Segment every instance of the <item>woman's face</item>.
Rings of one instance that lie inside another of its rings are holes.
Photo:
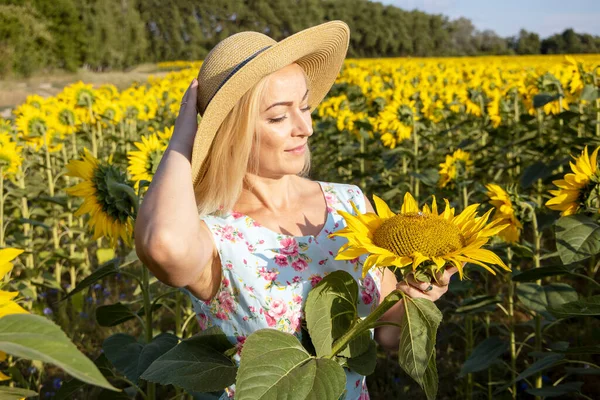
[[[308,104],[308,92],[305,78],[301,67],[296,64],[291,64],[271,74],[270,78],[266,84],[265,90],[261,101],[256,131],[260,138],[259,159],[259,175],[274,178],[289,174],[297,174],[303,169],[305,162],[305,156],[308,151],[307,140],[313,133],[311,116]]]

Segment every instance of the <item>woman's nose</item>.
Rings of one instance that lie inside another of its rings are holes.
[[[301,113],[297,115],[295,123],[295,130],[297,134],[306,136],[310,136],[313,134],[312,119],[310,116],[307,117]]]

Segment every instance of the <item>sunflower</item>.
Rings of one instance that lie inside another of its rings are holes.
[[[48,103],[48,109],[50,112],[50,116],[51,124],[60,135],[63,140],[68,135],[74,134],[77,128],[81,123],[75,112],[74,103],[63,101],[55,101]]]
[[[458,176],[465,178],[474,171],[473,162],[469,153],[459,149],[451,155],[446,155],[446,159],[444,163],[439,164],[440,168],[439,174],[440,176],[438,184],[442,189],[444,187],[449,183],[457,180]]]
[[[19,108],[19,115],[16,120],[17,132],[20,137],[36,152],[45,145],[44,136],[48,142],[48,146],[49,152],[54,152],[62,150],[62,143],[59,143],[60,135],[55,128],[52,118],[45,112],[33,106],[24,104]]]
[[[597,163],[597,157],[600,147],[596,148],[590,158],[586,145],[581,155],[575,159],[575,163],[570,162],[572,173],[567,173],[562,180],[556,180],[552,182],[558,187],[558,190],[551,190],[549,191],[554,197],[547,201],[545,204],[549,209],[561,211],[561,216],[567,216],[575,214],[585,203],[595,187],[600,181],[598,174]]]
[[[13,300],[20,293],[0,290],[0,318],[6,315],[14,314],[29,313]],[[12,262],[11,261],[22,253],[23,253],[23,249],[10,248],[0,249],[0,285],[5,276],[13,267]],[[0,351],[0,362],[6,361],[6,353]],[[11,378],[0,372],[0,382]]]
[[[83,160],[71,160],[66,167],[68,171],[65,175],[82,178],[84,181],[72,187],[65,189],[68,194],[85,198],[82,204],[74,215],[79,216],[89,212],[90,218],[90,227],[94,229],[94,240],[104,236],[108,239],[113,247],[117,246],[118,237],[122,239],[125,244],[132,247],[133,224],[134,214],[137,209],[137,199],[124,173],[112,165],[101,162],[90,154],[88,149],[84,148]]]
[[[519,239],[521,230],[523,229],[521,222],[517,219],[515,209],[508,193],[498,185],[494,184],[487,184],[486,187],[488,190],[487,195],[490,199],[490,203],[496,208],[493,217],[493,221],[500,219],[502,223],[508,224],[508,227],[499,232],[499,236],[507,242],[512,243],[517,242]]]
[[[0,164],[3,168],[2,178],[14,177],[18,171],[23,161],[21,154],[23,148],[11,140],[11,136],[5,133],[0,133]]]
[[[442,213],[438,213],[436,201],[434,196],[430,210],[429,205],[424,205],[421,211],[411,194],[406,192],[400,214],[394,214],[383,200],[373,195],[377,213],[360,214],[354,203],[351,204],[357,216],[343,211],[338,211],[345,219],[347,227],[329,235],[347,237],[348,243],[341,247],[336,256],[337,260],[350,260],[369,252],[363,266],[363,278],[372,266],[393,266],[400,269],[403,273],[417,270],[421,264],[432,273],[441,270],[448,261],[456,266],[462,280],[463,274],[462,261],[480,265],[495,275],[495,271],[486,264],[495,264],[510,272],[510,270],[496,254],[481,247],[487,243],[490,237],[504,229],[507,225],[500,225],[500,219],[485,225],[492,210],[480,217],[475,216],[478,204],[469,205],[461,214],[455,216],[455,209],[450,207],[449,202],[445,199],[446,207]]]
[[[151,181],[161,160],[167,146],[160,141],[156,133],[146,136],[141,136],[142,142],[135,142],[134,144],[140,151],[132,151],[128,152],[128,156],[129,162],[128,171],[135,183],[135,189],[137,190],[139,186],[139,181],[144,180]]]

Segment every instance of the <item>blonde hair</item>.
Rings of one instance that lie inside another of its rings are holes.
[[[260,147],[260,139],[256,131],[257,122],[260,111],[260,103],[270,75],[264,77],[243,95],[226,117],[218,129],[206,159],[206,172],[194,189],[198,212],[200,217],[212,214],[222,216],[232,211],[233,207],[241,194],[245,177],[247,172],[258,173],[259,169],[259,162],[258,151],[251,151]],[[306,151],[304,168],[297,174],[300,176],[307,176],[310,170],[310,151]],[[306,72],[302,70],[308,88],[309,82]],[[312,109],[316,108],[315,104]]]

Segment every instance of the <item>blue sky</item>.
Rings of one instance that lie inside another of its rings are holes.
[[[521,28],[538,33],[543,39],[555,33],[560,33],[565,29],[570,27],[579,33],[588,33],[600,36],[600,0],[476,0],[376,0],[381,3],[394,5],[407,10],[418,9],[430,13],[443,14],[453,19],[463,16],[471,20],[478,30],[490,29],[503,37],[516,35]]]

